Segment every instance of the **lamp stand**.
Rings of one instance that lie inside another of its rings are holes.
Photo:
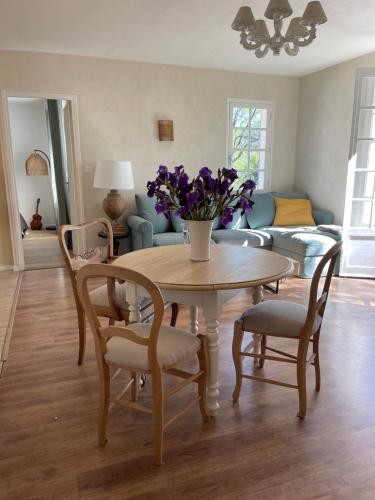
[[[125,230],[124,226],[120,224],[119,219],[124,211],[125,207],[125,203],[124,199],[121,194],[117,189],[111,189],[107,196],[103,201],[103,209],[106,214],[109,218],[112,226],[113,232],[115,234],[123,233]]]

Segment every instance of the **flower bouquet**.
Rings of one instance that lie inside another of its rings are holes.
[[[236,189],[235,182],[238,178],[237,171],[232,168],[219,168],[216,177],[212,176],[212,171],[206,167],[199,169],[199,175],[190,181],[189,177],[182,166],[175,167],[173,172],[168,171],[166,166],[161,165],[158,170],[156,179],[147,183],[147,193],[149,197],[156,197],[155,209],[158,214],[163,214],[168,218],[173,212],[179,217],[187,221],[191,242],[192,260],[209,260],[211,232],[214,219],[218,217],[224,225],[232,223],[234,213],[239,210],[242,214],[250,210],[253,204],[251,197],[256,185],[254,181],[249,179],[244,182]]]

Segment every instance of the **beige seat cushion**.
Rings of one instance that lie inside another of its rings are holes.
[[[265,334],[276,336],[290,337],[295,338],[299,337],[302,328],[305,322],[307,314],[307,307],[303,305],[287,301],[282,301],[268,300],[256,305],[244,312],[241,318],[243,320],[244,330],[254,333]],[[319,317],[317,317],[314,324],[313,333],[317,330],[321,321]]]
[[[102,285],[102,286],[90,292],[90,298],[93,305],[99,307],[105,308],[109,308],[108,296],[107,285]],[[129,305],[126,299],[126,288],[124,284],[115,283],[116,291],[116,299],[118,304],[122,310],[129,310]],[[142,310],[152,304],[152,301],[149,299],[141,299],[141,310]]]
[[[159,333],[157,347],[157,352],[160,365],[164,368],[175,364],[191,357],[200,349],[201,342],[199,338],[192,334],[176,328],[168,326],[162,326]],[[135,343],[122,337],[112,337],[107,343],[107,352],[104,357],[108,363],[113,363],[121,366],[143,370],[149,370],[147,347]],[[135,323],[128,327],[139,335],[146,338],[150,335],[151,325],[142,323]]]

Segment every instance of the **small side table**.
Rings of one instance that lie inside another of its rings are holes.
[[[129,230],[125,230],[121,232],[117,232],[113,234],[113,244],[114,256],[118,256],[119,254],[120,240],[125,239],[129,236]],[[98,237],[102,238],[107,239],[107,232],[103,230],[98,233]]]

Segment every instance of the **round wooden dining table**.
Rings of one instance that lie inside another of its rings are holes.
[[[219,408],[219,344],[220,328],[219,319],[223,304],[234,296],[240,289],[251,288],[254,305],[262,301],[262,285],[274,282],[293,273],[293,264],[291,260],[277,253],[261,249],[231,245],[211,245],[211,260],[202,262],[192,261],[190,257],[190,245],[171,245],[140,250],[123,255],[114,261],[114,265],[134,270],[144,274],[158,285],[165,300],[191,306],[191,330],[194,335],[198,330],[197,310],[201,307],[205,321],[205,330],[208,341],[209,369],[207,396],[207,405],[211,415],[215,415]],[[131,283],[126,283],[126,290],[130,313],[130,321],[141,321],[140,301],[144,295],[142,289]]]

